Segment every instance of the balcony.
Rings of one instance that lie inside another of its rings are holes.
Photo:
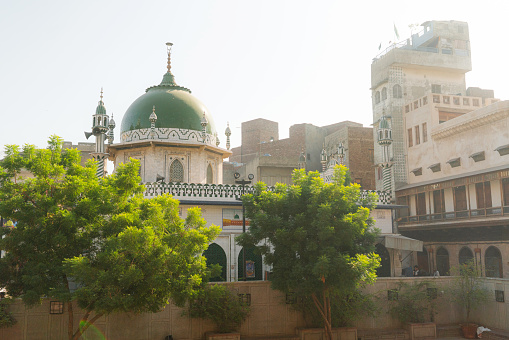
[[[509,206],[505,206],[501,207],[492,207],[481,209],[475,209],[460,211],[455,211],[439,213],[433,213],[422,215],[403,216],[399,218],[399,225],[404,227],[404,226],[428,225],[439,222],[453,222],[457,221],[463,223],[467,220],[474,222],[484,221],[488,218],[504,216],[509,219]]]

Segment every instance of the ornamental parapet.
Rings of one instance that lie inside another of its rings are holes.
[[[243,190],[242,185],[230,184],[207,184],[154,182],[152,183],[145,183],[146,190],[144,196],[149,198],[164,194],[170,194],[175,198],[180,200],[219,201],[238,201],[241,197],[244,189],[244,193],[254,193],[254,186],[246,185]],[[374,193],[378,195],[378,204],[390,204],[391,200],[391,195],[390,191],[361,190],[361,199],[365,199],[369,193]],[[273,191],[275,187],[267,187],[267,190]]]
[[[132,142],[150,140],[194,144],[204,144],[216,147],[216,137],[213,135],[199,131],[187,129],[173,128],[154,128],[154,138],[152,138],[151,132],[151,128],[144,128],[142,129],[132,130],[121,133],[121,142]]]

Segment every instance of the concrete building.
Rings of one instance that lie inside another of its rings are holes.
[[[249,173],[254,175],[254,181],[262,181],[269,185],[273,185],[277,183],[291,183],[291,175],[294,169],[303,167],[308,171],[324,171],[321,156],[325,154],[329,161],[336,158],[338,147],[341,143],[344,148],[344,153],[341,163],[349,168],[353,179],[366,190],[375,190],[373,167],[373,135],[371,127],[363,127],[362,124],[346,121],[326,126],[320,127],[310,124],[297,124],[290,127],[289,138],[279,139],[278,123],[264,119],[257,119],[242,123],[242,145],[232,149],[232,155],[228,167],[233,168],[244,176]],[[233,183],[233,178],[225,176],[225,183]]]
[[[430,273],[437,271],[442,275],[449,275],[451,268],[473,258],[487,277],[508,277],[509,239],[509,158],[509,132],[509,102],[494,99],[494,91],[465,86],[465,73],[471,70],[470,47],[467,23],[455,21],[430,21],[422,24],[423,30],[401,43],[392,45],[373,60],[372,67],[373,113],[375,132],[379,134],[389,122],[392,127],[392,144],[379,143],[375,147],[375,163],[390,168],[390,186],[395,195],[397,205],[403,207],[399,210],[397,231],[404,236],[423,241],[424,249],[419,252],[403,252],[400,260],[402,268],[418,264],[423,271]],[[383,188],[383,176],[377,176],[377,188]]]
[[[408,39],[390,46],[373,59],[371,66],[371,84],[374,128],[377,129],[380,118],[385,113],[391,123],[393,131],[393,142],[390,149],[393,165],[392,188],[407,184],[407,176],[405,154],[403,116],[405,106],[424,96],[428,92],[461,95],[466,96],[465,73],[471,70],[470,46],[468,24],[464,22],[454,21],[429,21],[422,24],[423,29]],[[374,159],[376,164],[382,163],[382,147],[375,145]],[[383,181],[381,176],[377,176],[376,181],[377,189],[383,189]]]

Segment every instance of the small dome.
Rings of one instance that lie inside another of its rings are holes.
[[[382,115],[382,116],[379,122],[379,129],[390,129],[390,126],[388,121],[385,116],[386,115]]]
[[[96,116],[97,114],[101,114],[105,115],[106,114],[106,110],[103,102],[102,101],[101,99],[98,103],[98,105],[96,109]]]

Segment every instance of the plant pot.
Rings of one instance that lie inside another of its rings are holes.
[[[240,340],[240,333],[221,333],[207,332],[205,335],[205,339],[208,340]]]
[[[461,324],[462,335],[463,333],[464,338],[471,339],[475,339],[477,334],[476,333],[478,325],[476,324],[471,323]]]
[[[427,338],[436,338],[436,324],[434,323],[429,322],[427,323],[408,323],[407,322],[406,327],[409,332],[410,336],[410,340]]]

